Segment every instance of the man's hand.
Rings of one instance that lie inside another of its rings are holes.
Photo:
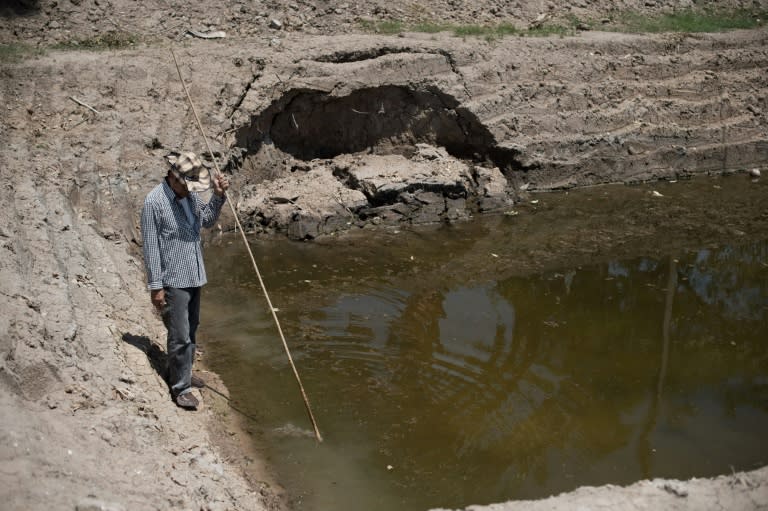
[[[226,191],[229,187],[229,182],[227,177],[222,174],[220,174],[213,178],[214,189],[214,193],[218,196],[223,196]]]
[[[164,289],[158,289],[156,290],[151,290],[151,299],[152,303],[159,312],[161,312],[166,303],[165,298]]]

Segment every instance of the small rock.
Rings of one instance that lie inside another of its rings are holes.
[[[279,20],[275,19],[272,19],[269,24],[269,28],[277,30],[281,30],[283,27],[283,23]]]
[[[136,380],[133,376],[125,372],[120,375],[119,380],[120,381],[129,384],[134,384]]]
[[[669,482],[663,485],[663,489],[669,493],[681,498],[684,498],[688,496],[688,491],[682,484],[678,484],[674,482]]]
[[[748,171],[748,174],[752,177],[757,178],[761,177],[761,171],[757,168],[753,168]]]

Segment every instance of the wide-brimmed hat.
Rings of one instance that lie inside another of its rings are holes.
[[[185,182],[187,189],[191,192],[202,192],[210,189],[211,185],[210,173],[208,169],[197,155],[191,152],[171,152],[166,157],[171,166],[171,169],[177,177]]]

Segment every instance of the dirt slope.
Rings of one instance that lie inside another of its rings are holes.
[[[695,36],[631,36],[594,32],[561,39],[510,38],[491,42],[445,35],[404,34],[400,37],[357,33],[361,19],[447,22],[506,21],[524,27],[543,15],[552,21],[573,15],[598,21],[626,8],[655,12],[692,2],[418,2],[227,2],[52,0],[3,4],[0,43],[39,45],[90,41],[116,30],[149,44],[118,51],[49,50],[41,55],[0,63],[0,93],[4,110],[0,123],[0,177],[0,385],[0,496],[6,509],[260,509],[277,507],[280,490],[254,454],[245,452],[231,435],[237,419],[217,392],[203,390],[204,409],[192,415],[172,406],[158,369],[162,361],[163,327],[152,313],[144,286],[137,221],[141,200],[162,175],[161,157],[169,148],[203,149],[167,47],[173,44],[213,145],[233,175],[239,210],[255,233],[281,232],[301,239],[370,223],[459,219],[476,211],[483,197],[497,197],[502,208],[529,190],[668,177],[696,171],[736,171],[767,166],[766,30]],[[379,202],[362,192],[365,164],[425,154],[424,165],[467,164],[466,197],[452,197],[456,182],[439,185],[422,181]],[[340,134],[323,154],[316,153],[312,142],[330,125]],[[208,40],[186,37],[187,30],[226,30],[225,40]],[[736,509],[758,509],[765,501],[748,499]],[[363,122],[358,112],[376,112],[378,122]],[[356,136],[367,132],[367,161]],[[363,196],[353,211],[344,194]],[[730,5],[766,7],[762,2],[724,2]],[[739,479],[731,479],[727,488],[740,495]],[[609,489],[597,495],[610,501],[615,492]],[[231,216],[223,215],[221,229],[231,226]],[[282,29],[269,28],[272,19],[281,21]],[[748,480],[765,481],[763,472]],[[224,390],[211,374],[213,388]]]
[[[39,44],[89,40],[112,31],[119,31],[154,40],[183,40],[188,30],[204,31],[223,30],[231,37],[246,38],[274,37],[287,32],[305,35],[345,35],[358,31],[365,22],[390,21],[406,25],[415,23],[492,25],[502,23],[525,29],[535,23],[571,23],[574,19],[599,25],[629,11],[651,15],[699,6],[703,3],[692,0],[580,0],[573,2],[561,2],[553,0],[508,1],[502,0],[432,0],[417,2],[402,0],[384,0],[333,2],[322,0],[278,0],[258,1],[236,0],[230,2],[169,0],[144,1],[116,0],[9,0],[3,3],[1,13],[14,22],[0,28],[0,36],[5,42],[14,38]],[[758,0],[716,0],[706,2],[707,8],[765,9],[766,4]],[[273,19],[281,23],[279,29],[272,23]]]

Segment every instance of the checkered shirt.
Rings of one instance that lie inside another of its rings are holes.
[[[201,226],[208,228],[213,226],[217,220],[226,199],[213,194],[207,204],[195,192],[188,195],[189,204],[194,216],[194,221],[191,225],[184,210],[171,187],[164,179],[161,184],[155,187],[145,198],[141,216],[141,225],[144,259],[149,290],[154,290],[169,287],[177,288],[200,287],[207,282],[203,258],[200,234]]]

